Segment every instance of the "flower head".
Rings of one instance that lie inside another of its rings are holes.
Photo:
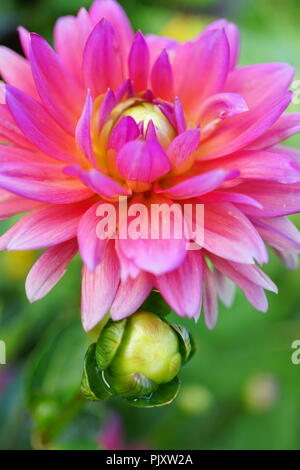
[[[169,38],[134,33],[121,7],[114,0],[96,0],[88,11],[81,9],[76,17],[67,16],[57,21],[54,34],[54,49],[39,35],[18,29],[26,59],[2,46],[0,52],[0,72],[6,84],[0,87],[0,155],[1,219],[23,212],[27,212],[0,240],[0,249],[17,250],[47,249],[29,272],[26,284],[27,295],[32,302],[46,295],[62,277],[69,262],[79,250],[84,264],[82,278],[82,316],[84,328],[89,331],[109,312],[113,320],[123,319],[137,310],[155,287],[178,315],[199,318],[202,300],[207,325],[211,328],[216,323],[218,296],[228,306],[232,300],[234,283],[241,288],[250,302],[259,310],[266,311],[267,305],[264,289],[276,291],[274,284],[258,267],[268,261],[266,244],[270,245],[287,265],[293,268],[300,245],[299,232],[285,216],[300,211],[300,154],[297,150],[279,145],[281,141],[300,130],[300,114],[283,114],[292,99],[289,88],[295,70],[282,62],[238,67],[239,35],[236,25],[223,20],[212,23],[195,40],[180,44]],[[204,240],[200,250],[186,250],[187,242],[194,241],[192,229],[180,239],[146,238],[132,239],[120,236],[124,219],[116,228],[114,239],[102,239],[97,236],[98,212],[107,201],[114,205],[120,196],[126,199],[129,208],[136,203],[144,205],[147,215],[152,204],[159,202],[169,206],[175,201],[180,208],[186,202],[194,206],[199,202],[204,205]]]

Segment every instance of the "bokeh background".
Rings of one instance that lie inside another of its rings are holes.
[[[7,365],[0,365],[0,449],[51,448],[60,449],[140,448],[163,449],[300,449],[300,365],[291,364],[292,342],[300,337],[300,271],[287,272],[273,255],[266,271],[279,286],[279,296],[269,295],[270,307],[266,315],[256,312],[239,292],[231,309],[220,306],[220,317],[216,328],[210,333],[206,328],[202,317],[196,325],[191,320],[183,322],[193,333],[198,345],[198,352],[190,364],[181,372],[182,388],[178,399],[170,406],[158,409],[137,409],[129,407],[125,401],[115,399],[105,403],[89,403],[82,400],[79,394],[83,357],[89,340],[82,330],[79,317],[80,289],[80,261],[75,259],[61,283],[44,299],[30,306],[25,297],[24,288],[25,275],[39,253],[0,253],[0,339],[7,343]],[[122,0],[122,4],[129,15],[135,29],[169,35],[181,40],[192,38],[211,20],[223,16],[238,23],[242,36],[241,64],[275,61],[287,61],[297,68],[300,80],[300,49],[299,0]],[[76,12],[80,6],[90,6],[90,0],[0,0],[0,42],[19,51],[18,39],[15,30],[19,24],[52,40],[52,28],[57,17]],[[289,142],[300,148],[299,136]],[[0,233],[12,222],[1,222]],[[292,110],[300,111],[300,105],[292,105]]]

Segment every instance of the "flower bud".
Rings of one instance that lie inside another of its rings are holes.
[[[169,323],[164,319],[150,312],[139,312],[127,319],[115,322],[109,321],[101,332],[97,344],[91,345],[86,355],[83,380],[82,381],[82,391],[86,398],[93,400],[102,400],[112,396],[121,396],[127,399],[133,405],[143,407],[161,406],[175,400],[179,387],[179,382],[177,376],[181,366],[188,361],[193,351],[192,341],[190,335],[186,329],[179,325]]]

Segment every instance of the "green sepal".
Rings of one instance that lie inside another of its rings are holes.
[[[176,333],[179,341],[179,346],[180,352],[182,359],[182,364],[186,364],[191,358],[193,355],[195,351],[195,344],[193,339],[191,335],[187,329],[183,326],[179,324],[172,323],[168,324],[171,326]]]
[[[121,343],[125,328],[127,320],[126,319],[114,322],[110,320],[101,332],[97,342],[95,355],[97,363],[99,370],[103,371],[108,367],[116,353]]]
[[[162,318],[163,318],[170,314],[172,311],[168,304],[165,301],[158,290],[152,290],[152,291],[142,305],[139,310],[142,311],[148,311],[153,313]]]
[[[94,401],[105,400],[113,395],[103,380],[102,371],[99,370],[95,357],[96,343],[93,343],[88,349],[84,361],[84,368],[82,380],[81,385],[81,391],[85,398]]]
[[[149,379],[145,375],[138,373],[121,376],[114,376],[109,373],[109,370],[104,372],[105,379],[109,384],[113,391],[114,395],[119,395],[131,399],[139,397],[147,397],[156,390],[157,390],[158,386],[155,382]]]
[[[145,408],[159,407],[167,405],[173,402],[177,396],[179,391],[180,383],[177,375],[171,382],[164,384],[159,385],[156,391],[152,393],[149,397],[142,397],[129,400],[128,401],[129,404],[136,407]]]

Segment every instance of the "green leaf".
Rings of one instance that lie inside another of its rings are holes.
[[[125,328],[127,320],[126,319],[115,322],[111,321],[110,320],[100,334],[97,343],[96,347],[95,356],[100,371],[104,370],[108,367],[116,353],[121,343]]]
[[[158,385],[154,382],[146,377],[145,375],[137,373],[129,375],[119,377],[110,375],[108,371],[104,371],[105,379],[110,385],[113,390],[115,395],[119,395],[128,398],[147,397],[157,389]]]
[[[174,329],[177,334],[179,341],[179,346],[183,364],[187,363],[191,358],[193,355],[195,351],[195,344],[193,339],[189,331],[183,326],[179,324],[171,323],[170,322],[170,326]]]
[[[135,399],[129,400],[127,401],[133,406],[143,408],[161,407],[169,404],[173,402],[177,396],[180,388],[180,383],[178,377],[175,377],[172,381],[166,384],[159,385],[158,389],[154,392],[148,397],[143,397]]]
[[[95,355],[96,347],[96,343],[93,343],[88,349],[85,358],[84,363],[84,367],[83,376],[81,384],[81,391],[85,398],[91,400],[97,401],[98,400],[104,400],[108,398],[112,395],[105,384],[103,380],[102,373],[99,369],[96,360]]]

